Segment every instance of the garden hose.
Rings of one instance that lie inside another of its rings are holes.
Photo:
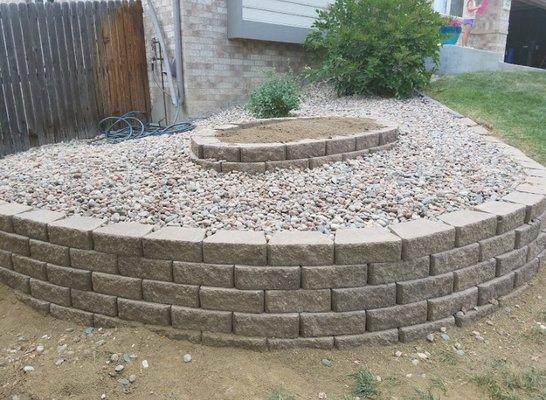
[[[197,126],[190,122],[182,122],[173,124],[166,127],[162,127],[158,125],[154,125],[144,122],[145,113],[138,111],[132,111],[119,116],[113,116],[105,118],[99,122],[98,127],[100,135],[93,143],[105,140],[109,143],[117,143],[128,140],[144,138],[145,137],[179,133],[191,131]]]

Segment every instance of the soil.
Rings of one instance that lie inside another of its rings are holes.
[[[344,136],[361,133],[381,127],[374,120],[363,118],[353,118],[329,117],[327,118],[297,119],[278,122],[269,122],[258,125],[239,128],[228,129],[217,133],[218,139],[224,142],[231,143],[283,143],[296,141],[306,139],[317,139],[330,138],[334,136]]]
[[[425,340],[389,346],[366,346],[344,351],[303,349],[263,353],[229,348],[214,348],[165,338],[142,328],[100,329],[89,335],[85,334],[84,327],[42,315],[17,301],[12,291],[0,284],[0,399],[39,400],[67,399],[98,400],[103,393],[110,399],[210,400],[214,399],[255,400],[280,400],[311,399],[346,400],[354,384],[352,376],[359,368],[367,368],[382,380],[376,384],[379,392],[373,399],[450,399],[481,400],[489,398],[487,385],[475,383],[474,378],[502,370],[520,374],[532,367],[536,371],[546,371],[545,333],[537,330],[537,322],[546,319],[546,269],[543,268],[529,289],[489,317],[463,329],[451,327],[446,331],[450,338],[447,342],[438,335],[432,344]],[[546,384],[531,396],[519,391],[515,397],[494,397],[498,399],[543,399],[546,393]],[[129,363],[108,361],[113,353],[132,355]],[[431,354],[414,366],[411,361],[418,351]],[[132,374],[136,375],[136,382],[124,387],[117,379],[127,378]],[[124,364],[124,371],[117,375],[113,372],[116,364]],[[183,357],[187,352],[193,356],[192,363],[183,363]],[[332,367],[321,365],[321,358],[331,359]],[[46,347],[40,355],[34,349],[38,343]],[[458,343],[465,355],[457,355],[454,348]],[[22,368],[29,365],[35,368],[33,372],[25,373]],[[58,346],[69,345],[63,354],[58,353]],[[282,389],[285,396],[273,396],[274,391]],[[506,374],[496,374],[500,384]],[[142,368],[142,360],[147,360],[149,368]],[[54,363],[61,358],[67,360],[58,366]],[[434,397],[424,397],[429,389]],[[476,339],[477,330],[484,340]],[[394,356],[397,351],[404,353],[399,357]],[[546,382],[546,375],[542,375],[542,383]]]

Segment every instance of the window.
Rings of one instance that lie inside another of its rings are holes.
[[[434,0],[434,10],[442,14],[456,16],[461,17],[463,13],[464,0]]]

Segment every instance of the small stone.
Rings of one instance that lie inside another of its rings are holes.
[[[395,355],[397,358],[401,357],[403,353],[401,351],[397,351],[396,350]]]
[[[411,362],[414,366],[417,366],[419,364],[419,360],[417,359],[412,359]]]
[[[45,349],[46,348],[42,345],[38,345],[36,348],[36,352],[39,353],[43,353]]]
[[[33,366],[28,365],[24,367],[23,370],[26,373],[30,373],[34,371],[35,370]]]
[[[57,351],[59,354],[63,354],[67,349],[68,346],[65,343],[64,345],[58,346]]]
[[[426,336],[427,341],[432,342],[434,342],[435,339],[434,334],[430,334]]]
[[[124,386],[126,386],[130,385],[130,381],[129,380],[125,378],[122,378],[117,381]]]
[[[130,375],[128,379],[130,383],[134,383],[136,381],[137,377],[137,376],[133,374],[131,375]]]
[[[59,366],[63,364],[65,360],[61,358],[59,359],[57,359],[54,364],[57,366]]]
[[[84,329],[84,334],[87,336],[91,336],[95,332],[95,328],[93,327],[88,327]]]
[[[143,360],[141,364],[142,364],[142,368],[145,369],[149,368],[149,364],[147,360]]]
[[[457,355],[462,357],[462,356],[466,355],[465,354],[464,350],[460,349],[458,349],[455,351]]]
[[[428,358],[428,355],[424,353],[417,353],[417,355],[420,359],[425,360]]]
[[[124,370],[124,366],[122,365],[117,365],[114,370],[115,370],[116,373],[120,373]]]
[[[119,355],[115,353],[111,355],[110,360],[110,361],[115,362],[119,361]]]
[[[444,333],[442,333],[441,336],[444,341],[448,341],[450,340],[450,336],[448,334]]]
[[[323,366],[330,367],[333,365],[332,361],[328,359],[324,358],[322,360],[321,358],[321,363]]]
[[[318,399],[321,400],[327,400],[327,396],[326,393],[322,392],[321,391],[318,395]]]
[[[447,332],[447,328],[445,327],[441,327],[440,330],[440,332],[444,333]]]
[[[189,354],[185,354],[183,357],[183,361],[186,363],[190,363],[192,360],[192,356]]]
[[[102,394],[100,398],[102,399],[100,400],[106,400],[107,399],[107,395],[106,394]]]
[[[376,380],[379,382],[383,381],[382,380],[381,376],[376,376]]]

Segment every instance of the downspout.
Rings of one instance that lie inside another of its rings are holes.
[[[178,106],[177,115],[178,115],[184,103],[184,86],[183,63],[182,35],[181,22],[181,4],[182,0],[173,0],[172,4],[173,6],[174,32],[174,41],[175,63],[175,72],[176,76],[178,93],[177,100],[177,108]]]

